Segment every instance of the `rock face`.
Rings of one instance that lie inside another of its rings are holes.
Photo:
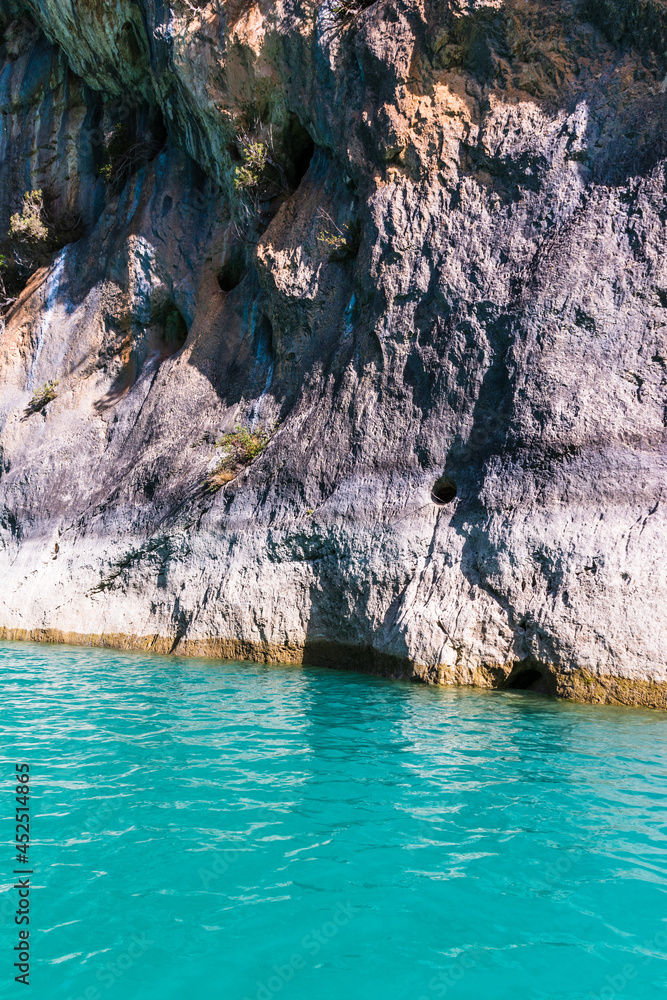
[[[581,699],[667,706],[667,480],[667,176],[667,4],[660,0],[275,0],[138,0],[0,0],[0,115],[0,234],[5,234],[27,191],[42,189],[53,227],[76,214],[81,236],[34,273],[0,325],[0,634],[165,650],[349,666],[436,682],[531,687]],[[225,451],[217,442],[236,427],[271,430],[268,446],[220,490],[207,477]],[[55,399],[36,406],[34,391],[57,380]]]

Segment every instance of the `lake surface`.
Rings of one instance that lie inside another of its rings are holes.
[[[170,658],[66,647],[1,643],[3,792],[2,996],[30,996],[48,1000],[275,1000],[592,1000],[657,1000],[667,989],[667,715],[656,712],[575,705],[524,693],[436,689],[326,670]],[[11,886],[15,762],[32,766],[31,992],[13,981],[16,891]]]

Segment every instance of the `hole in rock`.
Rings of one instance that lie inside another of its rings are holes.
[[[530,668],[519,673],[510,680],[507,685],[507,689],[518,690],[533,691],[539,693],[547,693],[548,689],[546,680],[540,671],[534,668]]]
[[[173,198],[169,195],[165,195],[163,200],[161,213],[163,217],[170,212],[173,206]]]
[[[239,285],[246,270],[246,265],[243,251],[239,246],[232,249],[224,263],[218,275],[218,282],[219,286],[223,292],[229,292]]]
[[[431,491],[431,498],[432,502],[439,506],[447,505],[453,501],[457,495],[457,488],[455,482],[447,476],[441,476],[434,484]]]
[[[134,174],[153,160],[164,146],[167,139],[167,132],[160,111],[150,107],[131,107],[119,100],[106,105],[100,129],[102,142],[96,148],[97,171],[109,188],[117,194]]]
[[[155,496],[156,490],[159,484],[159,480],[157,476],[152,477],[154,478],[148,478],[143,487],[144,494],[149,501],[153,500]]]
[[[183,346],[188,338],[188,326],[180,311],[173,304],[170,309],[166,312],[163,321],[164,327],[162,356],[168,358],[177,353]]]
[[[315,144],[311,136],[299,121],[297,117],[293,115],[285,141],[288,148],[293,167],[288,172],[288,180],[292,188],[297,188],[308,170],[315,151]]]

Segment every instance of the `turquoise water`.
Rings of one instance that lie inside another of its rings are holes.
[[[12,981],[15,893],[6,875],[1,907],[4,972],[0,994],[54,1000],[186,1000],[196,997],[230,1000],[553,1000],[657,1000],[667,988],[667,716],[657,712],[562,704],[520,692],[492,693],[424,687],[330,671],[176,659],[63,647],[0,644],[4,871],[12,872],[14,763],[28,761],[33,775],[31,942],[31,993]]]

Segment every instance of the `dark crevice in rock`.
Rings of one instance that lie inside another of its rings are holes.
[[[161,349],[160,354],[162,360],[172,356],[182,349],[185,344],[188,334],[188,327],[185,319],[180,311],[173,302],[167,302],[153,318],[153,323],[157,328]]]
[[[119,193],[133,175],[157,156],[167,141],[167,131],[162,115],[158,109],[146,106],[130,107],[124,102],[113,102],[105,106],[97,134],[98,140],[95,147],[96,166],[100,176],[114,193]]]
[[[143,62],[147,64],[147,51],[142,39],[138,35],[135,26],[130,22],[126,22],[121,29],[118,45],[120,55],[128,59],[132,64],[137,65]]]
[[[172,300],[167,300],[154,310],[147,327],[138,317],[128,316],[117,318],[107,317],[107,328],[110,339],[109,347],[100,360],[99,367],[114,370],[115,374],[107,392],[95,405],[95,409],[101,413],[119,403],[134,387],[148,364],[154,371],[161,363],[174,356],[184,347],[188,336],[188,325],[181,312]]]
[[[274,333],[272,324],[270,320],[267,316],[263,316],[261,320],[257,325],[255,334],[256,356],[258,360],[266,362],[273,363],[275,356]]]
[[[507,690],[528,691],[538,694],[550,695],[554,694],[552,678],[534,665],[521,663],[512,673],[507,681],[503,686]]]
[[[226,293],[231,291],[238,286],[247,270],[245,251],[241,245],[236,245],[231,248],[221,269],[218,275],[218,283],[221,290]]]
[[[455,482],[447,476],[441,476],[434,484],[431,491],[431,498],[434,503],[439,506],[443,506],[449,504],[456,498],[457,492],[457,488]]]
[[[171,356],[179,351],[185,345],[188,334],[188,328],[185,319],[177,308],[173,307],[166,319],[164,336],[165,350]]]
[[[310,134],[303,126],[295,114],[291,119],[285,140],[291,154],[291,165],[287,171],[288,181],[291,188],[296,189],[308,170],[316,149],[315,144]]]

